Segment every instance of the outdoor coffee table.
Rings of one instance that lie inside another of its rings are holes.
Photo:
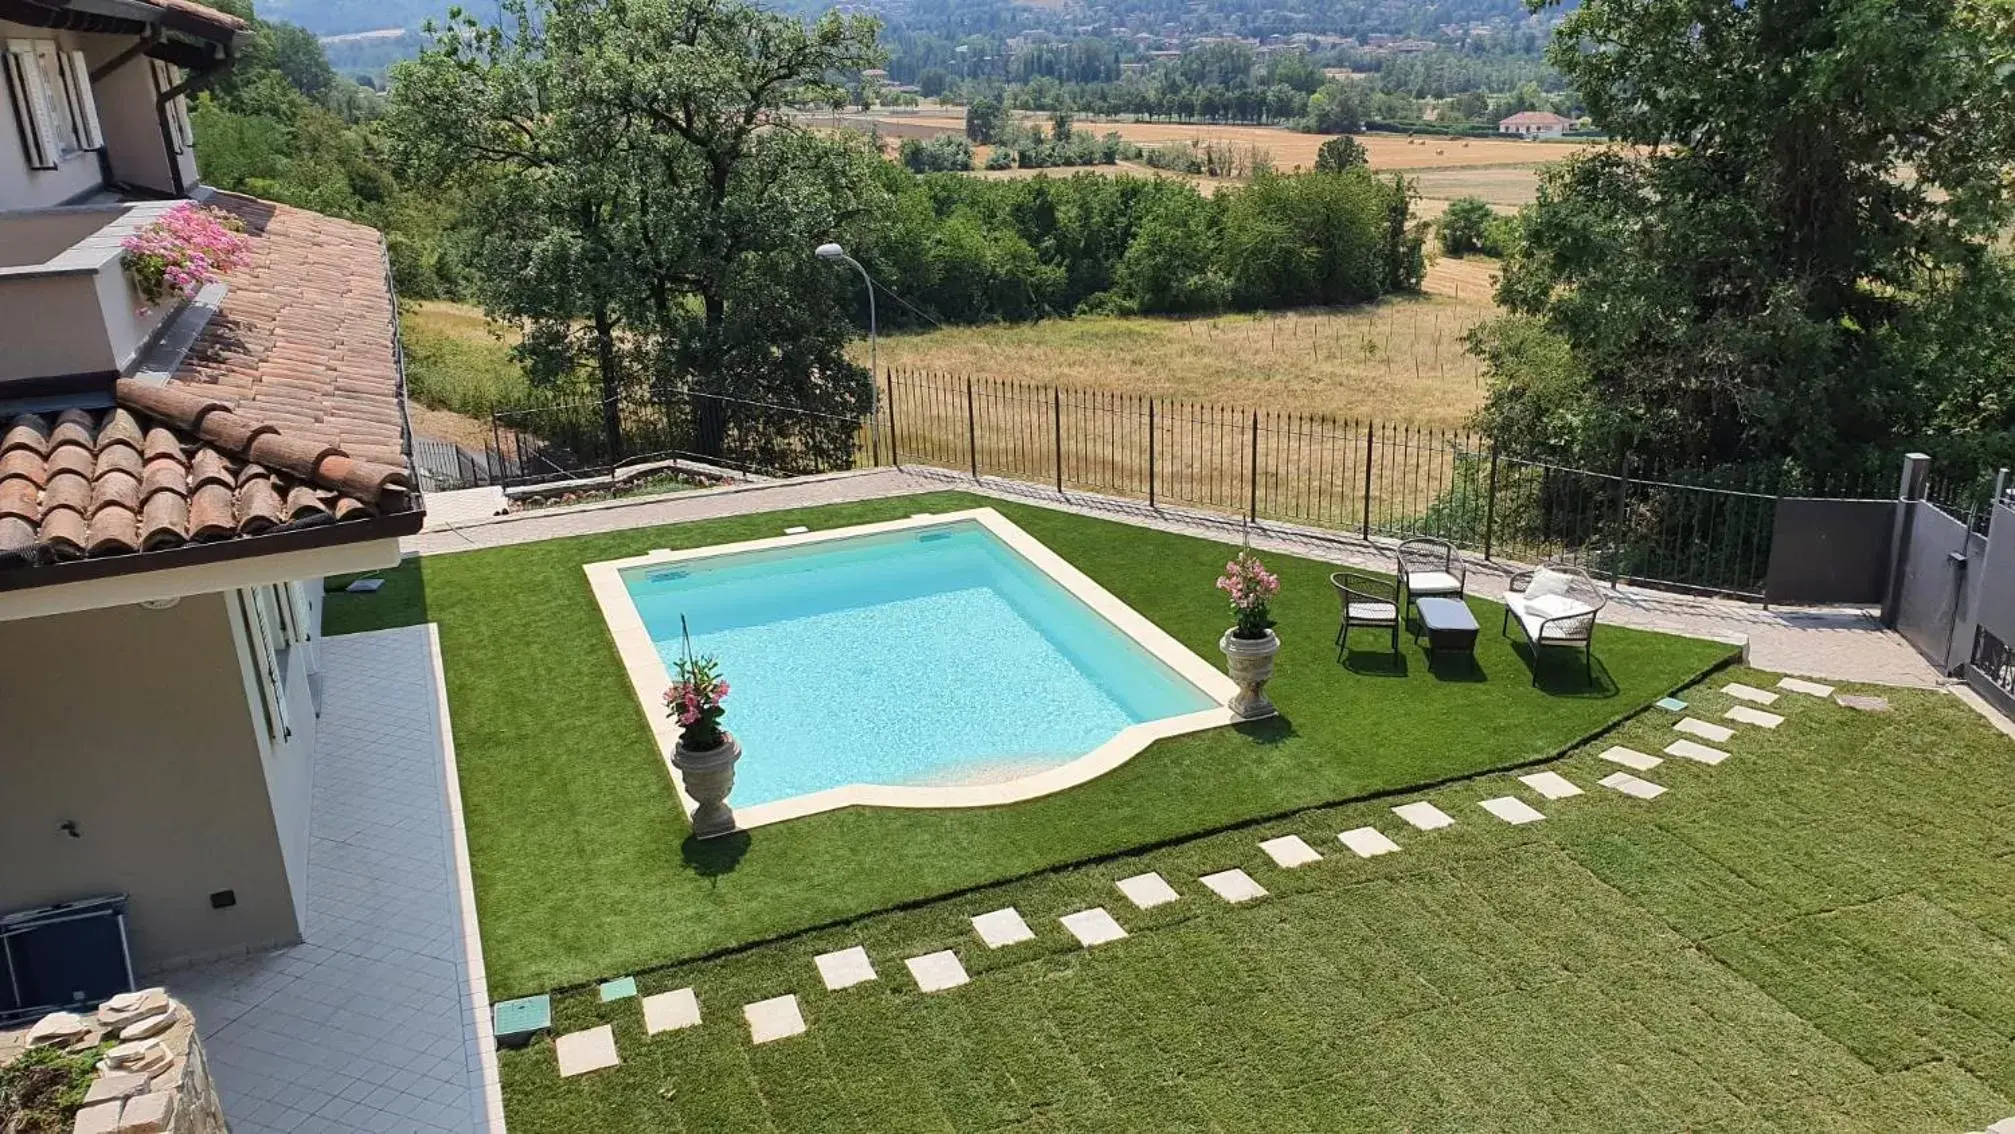
[[[1474,651],[1478,633],[1478,624],[1466,604],[1457,598],[1423,597],[1416,604],[1420,628],[1426,633],[1430,664],[1437,653],[1462,653],[1474,664]]]

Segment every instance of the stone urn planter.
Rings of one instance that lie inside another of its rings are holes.
[[[736,830],[736,820],[726,801],[733,787],[736,764],[741,755],[741,747],[731,733],[722,731],[723,743],[717,747],[705,750],[689,750],[682,740],[674,747],[671,764],[680,771],[685,791],[698,805],[691,819],[694,837],[704,839],[726,835]]]
[[[1259,638],[1239,638],[1232,629],[1226,631],[1218,643],[1226,658],[1228,673],[1240,689],[1227,706],[1241,718],[1250,719],[1272,715],[1277,711],[1264,694],[1264,686],[1272,676],[1275,656],[1280,648],[1280,640],[1270,628]]]

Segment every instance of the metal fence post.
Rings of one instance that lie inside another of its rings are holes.
[[[1259,412],[1253,411],[1251,418],[1249,477],[1249,506],[1248,523],[1256,522],[1257,515],[1259,430]]]
[[[1494,525],[1498,484],[1499,460],[1499,450],[1493,440],[1491,448],[1486,504],[1485,528],[1483,542],[1483,556],[1486,561],[1491,561],[1494,543]]]
[[[1891,557],[1888,585],[1881,613],[1883,626],[1896,629],[1917,505],[1924,499],[1931,457],[1921,452],[1911,452],[1903,457],[1892,530]]]
[[[977,442],[972,379],[969,375],[965,380],[968,417],[969,445],[969,455],[971,474],[976,482],[979,478],[977,463]]]
[[[1617,558],[1612,574],[1612,588],[1618,588],[1625,579],[1627,563],[1624,556],[1628,491],[1631,467],[1631,456],[1627,451],[1622,459],[1618,483],[1616,511],[1616,531],[1613,537]]]
[[[1151,396],[1148,400],[1148,500],[1151,510],[1156,509],[1156,493],[1157,437],[1155,403]]]
[[[1052,386],[1055,459],[1055,485],[1059,496],[1063,496],[1063,454],[1061,432],[1060,388]]]
[[[890,370],[886,376],[889,394],[888,403],[888,413],[891,448],[891,463],[893,467],[900,468],[901,464],[899,452],[899,437],[896,404],[897,400],[895,388],[895,370]]]
[[[1364,480],[1361,536],[1368,542],[1371,529],[1372,472],[1375,423],[1367,422],[1364,462]]]

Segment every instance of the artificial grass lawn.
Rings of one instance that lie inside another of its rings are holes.
[[[1717,768],[1674,759],[1642,775],[1671,789],[1646,803],[1595,785],[1616,768],[1593,755],[1613,742],[1657,753],[1675,717],[1655,710],[1552,766],[1589,794],[1549,803],[1504,773],[1401,798],[1325,809],[1075,870],[1061,871],[644,977],[643,993],[694,986],[704,1013],[700,1028],[646,1038],[636,1000],[603,1005],[590,993],[555,998],[556,1033],[613,1022],[623,1065],[570,1081],[557,1078],[549,1039],[501,1056],[508,1116],[515,1128],[578,1131],[1347,1131],[1953,1131],[1979,1129],[2015,1110],[2015,747],[1950,695],[1887,690],[1897,711],[1875,716],[1787,693],[1776,733],[1744,727]],[[751,1048],[739,1006],[787,992],[801,998],[808,1034]],[[935,995],[916,992],[901,959],[956,948],[973,983]],[[881,979],[835,993],[822,989],[813,956],[865,944]],[[1080,951],[1054,919],[1095,904],[1111,910],[1132,936]],[[1038,937],[995,952],[983,948],[965,919],[1012,904]],[[1183,895],[1179,902],[1142,913],[1115,891],[1115,879],[1156,869]],[[1237,865],[1274,895],[1236,908],[1216,900],[1194,879]],[[1254,844],[1293,832],[1327,857],[1293,872],[1276,868]],[[1395,837],[1403,850],[1371,861],[1348,854],[1335,834],[1368,823]],[[1457,818],[1450,829],[1416,833],[1386,807],[1425,797]],[[1486,815],[1475,802],[1508,793],[1535,803],[1549,818],[1514,828]],[[1686,695],[1706,720],[1732,706],[1719,675]],[[1725,677],[1768,686],[1773,678],[1736,669]]]
[[[1284,583],[1276,614],[1285,643],[1271,688],[1281,719],[1163,741],[1097,781],[1053,796],[1004,808],[934,811],[842,810],[702,844],[687,840],[688,827],[580,566],[662,547],[700,546],[775,534],[791,524],[828,528],[990,503],[1207,659],[1230,619],[1212,583],[1230,552],[1226,545],[1042,509],[944,493],[574,538],[408,561],[376,596],[330,595],[330,633],[434,619],[440,631],[489,978],[498,999],[588,982],[1237,822],[1547,756],[1675,687],[1731,653],[1725,645],[1605,627],[1598,633],[1599,685],[1587,687],[1578,666],[1555,658],[1546,687],[1534,689],[1524,660],[1498,633],[1499,608],[1479,601],[1481,677],[1436,678],[1411,649],[1402,676],[1347,671],[1333,657],[1337,607],[1325,563],[1268,556]],[[1359,648],[1384,647],[1378,634],[1360,631]],[[745,761],[785,756],[751,751]]]

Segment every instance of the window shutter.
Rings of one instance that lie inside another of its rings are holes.
[[[8,84],[30,169],[48,170],[57,168],[54,129],[45,100],[41,96],[40,70],[35,60],[32,41],[8,41],[5,55]]]
[[[62,55],[52,40],[35,40],[33,44],[39,100],[43,110],[47,135],[54,143],[55,156],[59,159],[77,152],[82,148],[76,108],[70,100]]]
[[[183,152],[192,145],[192,133],[188,117],[186,97],[178,95],[165,106],[164,111],[168,120],[170,136],[177,154]],[[149,60],[154,70],[157,92],[163,96],[180,82],[178,69],[160,60]]]
[[[261,695],[269,714],[269,732],[276,741],[283,743],[291,739],[292,731],[276,646],[276,631],[274,616],[268,609],[271,598],[270,588],[240,593],[240,601],[246,613]]]
[[[104,145],[88,64],[82,51],[72,50],[65,57],[65,76],[76,118],[80,143],[85,150],[101,150]]]

